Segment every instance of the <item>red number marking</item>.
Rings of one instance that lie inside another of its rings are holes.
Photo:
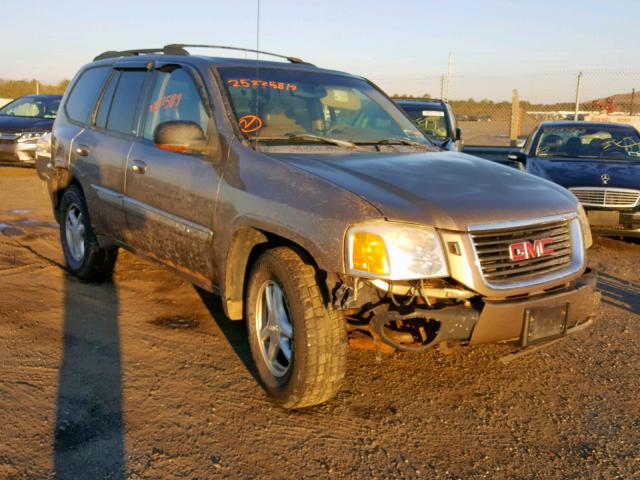
[[[182,97],[182,93],[174,93],[165,96],[150,104],[149,109],[150,112],[156,112],[162,108],[171,109],[176,108],[180,104]]]
[[[227,84],[234,88],[238,88],[263,87],[271,88],[275,90],[288,91],[294,91],[298,89],[297,85],[290,83],[285,82],[269,81],[262,80],[256,79],[227,79]]]

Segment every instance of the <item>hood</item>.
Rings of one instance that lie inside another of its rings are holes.
[[[528,219],[573,212],[577,207],[577,199],[566,190],[552,183],[534,176],[475,157],[457,152],[429,152],[412,154],[358,153],[337,155],[297,154],[269,154],[272,156],[325,179],[361,197],[376,207],[386,219],[436,226],[442,229],[465,231],[469,225]]]
[[[601,176],[605,174],[609,175],[609,180],[606,187],[640,189],[640,161],[624,160],[572,159],[552,159],[536,157],[531,164],[530,170],[535,173],[567,188],[576,187],[604,187]]]
[[[29,117],[25,117],[0,115],[0,132],[7,133],[31,131],[51,131],[54,119],[48,119]]]

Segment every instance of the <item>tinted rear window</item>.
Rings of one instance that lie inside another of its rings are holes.
[[[141,94],[145,78],[147,73],[143,71],[125,71],[121,73],[111,105],[107,122],[107,129],[126,134],[132,134],[134,119],[139,98]]]
[[[116,70],[111,77],[109,83],[98,108],[96,119],[96,126],[102,128],[106,128],[107,118],[113,97],[114,92],[117,85],[120,73]]]
[[[110,67],[90,68],[83,73],[75,84],[66,104],[66,111],[69,117],[74,120],[80,122],[86,122],[91,111],[92,111],[99,94],[103,87],[106,78],[110,72]]]

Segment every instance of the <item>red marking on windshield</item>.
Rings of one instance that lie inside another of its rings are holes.
[[[150,112],[156,112],[162,108],[171,109],[178,107],[181,101],[182,97],[182,93],[174,93],[165,96],[150,104],[149,109]]]
[[[239,118],[238,123],[241,132],[246,133],[250,133],[255,132],[262,128],[263,124],[262,120],[259,116],[251,114],[247,114]]]
[[[270,88],[275,90],[288,91],[295,91],[299,87],[295,84],[287,82],[267,81],[266,80],[250,79],[242,78],[244,79],[231,79],[227,80],[227,84],[234,88],[242,88],[263,87]]]

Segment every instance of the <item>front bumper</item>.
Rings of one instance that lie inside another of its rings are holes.
[[[519,339],[522,335],[525,316],[526,311],[535,308],[566,304],[568,308],[566,320],[566,333],[571,333],[577,329],[581,330],[583,325],[594,319],[600,300],[600,294],[596,289],[597,275],[588,269],[585,274],[565,287],[548,293],[513,300],[493,301],[486,300],[469,340],[469,344],[491,343]]]
[[[621,227],[617,228],[609,227],[602,227],[600,226],[596,227],[592,226],[591,229],[593,235],[604,236],[617,237],[640,238],[640,228],[629,228]]]
[[[498,300],[477,296],[469,301],[439,308],[425,308],[414,305],[393,307],[387,304],[380,304],[372,309],[373,315],[369,321],[368,328],[372,336],[400,351],[421,352],[436,344],[447,341],[461,341],[471,345],[519,340],[521,346],[543,342],[581,330],[593,323],[600,300],[600,294],[596,289],[597,275],[588,270],[578,278],[546,292],[509,299]],[[422,321],[421,332],[418,336],[411,329],[416,320]]]
[[[0,142],[0,162],[6,162],[19,163],[33,165],[35,161],[36,142],[20,142],[14,141],[12,142]]]
[[[607,209],[587,209],[591,230],[593,234],[603,236],[640,237],[640,212],[636,211],[622,211]]]

